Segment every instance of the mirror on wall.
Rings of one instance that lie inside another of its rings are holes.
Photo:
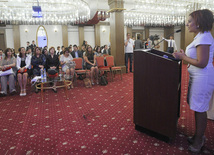
[[[37,37],[36,35],[37,42],[37,46],[43,48],[46,46],[48,46],[48,39],[47,32],[44,26],[39,26],[37,30],[37,35],[36,33]]]

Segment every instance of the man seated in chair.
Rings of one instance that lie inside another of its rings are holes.
[[[73,45],[73,50],[71,54],[73,58],[83,58],[83,55],[81,51],[79,51],[77,45]]]
[[[104,49],[102,50],[102,54],[109,55],[110,55],[108,48],[108,46],[106,45],[104,45]]]

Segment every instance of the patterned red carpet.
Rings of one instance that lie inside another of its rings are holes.
[[[5,97],[0,99],[0,155],[20,154],[25,155],[34,155],[38,154],[42,155],[55,154],[78,154],[82,155],[95,154],[103,154],[134,155],[143,154],[143,155],[164,154],[174,155],[192,154],[187,151],[188,145],[186,138],[194,133],[194,125],[193,112],[189,108],[185,100],[186,99],[188,76],[185,65],[182,76],[182,93],[181,116],[178,123],[176,139],[170,143],[166,143],[157,139],[135,130],[133,122],[133,73],[123,74],[123,79],[121,82],[119,74],[113,82],[109,82],[107,86],[96,86],[88,89],[84,87],[82,81],[78,81],[77,86],[73,89],[69,91],[69,99],[66,99],[64,91],[60,88],[56,94],[50,90],[45,92],[45,103],[41,102],[40,94],[36,94],[29,91],[27,97],[19,97],[18,95]],[[214,121],[209,120],[206,132],[207,141],[201,154],[214,154]]]

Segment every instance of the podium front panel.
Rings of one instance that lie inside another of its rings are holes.
[[[146,52],[144,51],[135,51],[134,54],[134,123],[137,125],[150,130],[171,138],[175,137],[180,105],[180,98],[181,66],[180,62],[169,59],[163,57],[164,52],[156,51],[155,50]]]

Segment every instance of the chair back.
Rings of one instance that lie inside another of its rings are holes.
[[[107,66],[112,67],[114,66],[114,57],[112,56],[108,56],[106,57],[107,65]]]
[[[104,57],[110,56],[107,54],[103,54]]]
[[[96,57],[96,62],[98,67],[104,67],[105,66],[104,63],[104,57],[102,56],[98,57]]]
[[[76,64],[75,69],[82,69],[83,68],[82,65],[82,60],[83,62],[82,58],[74,58],[73,60],[75,63]]]

